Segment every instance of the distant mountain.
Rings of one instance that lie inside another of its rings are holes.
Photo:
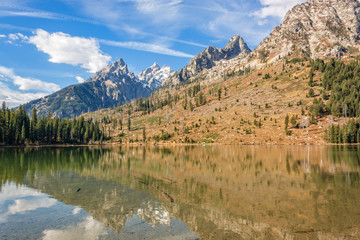
[[[297,5],[287,13],[282,24],[274,29],[270,35],[257,47],[254,53],[265,62],[278,59],[296,52],[300,53],[300,55],[315,58],[332,57],[341,56],[346,53],[359,52],[360,28],[360,0],[308,0],[307,2]]]
[[[143,82],[145,85],[153,91],[162,86],[163,82],[168,78],[174,74],[174,70],[173,70],[169,67],[165,65],[162,68],[155,62],[152,66],[142,71],[138,76],[139,81]]]
[[[149,87],[142,82],[138,80],[137,76],[133,73],[128,71],[127,66],[123,60],[120,59],[98,72],[92,77],[88,79],[85,83],[73,85],[65,88],[48,96],[30,102],[25,105],[26,112],[30,112],[35,107],[38,111],[39,115],[51,113],[62,118],[77,116],[84,113],[118,105],[140,97],[148,97],[152,91]]]
[[[172,77],[167,80],[165,84],[173,85],[181,83],[186,81],[196,76],[205,69],[209,69],[215,66],[217,61],[224,60],[229,60],[241,56],[246,57],[251,51],[243,39],[238,35],[234,35],[231,39],[227,45],[223,48],[219,50],[215,47],[211,46],[200,53],[193,58],[186,67],[180,70]]]

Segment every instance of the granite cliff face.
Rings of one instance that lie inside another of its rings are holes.
[[[251,52],[247,45],[244,41],[239,35],[235,35],[229,42],[225,47],[219,50],[212,46],[206,49],[194,57],[185,68],[181,69],[165,82],[166,85],[175,85],[186,81],[196,76],[200,73],[205,69],[210,69],[214,67],[218,61],[224,60],[228,60],[232,59],[236,57],[245,57]]]
[[[118,105],[140,97],[148,97],[152,91],[149,87],[140,82],[134,73],[128,71],[127,66],[123,60],[120,59],[98,72],[92,77],[88,79],[85,83],[73,85],[65,88],[48,96],[30,102],[25,105],[27,112],[31,112],[34,107],[38,110],[39,115],[51,113],[62,118],[77,116],[84,113]]]
[[[254,53],[264,62],[272,61],[296,52],[303,56],[307,56],[312,58],[335,57],[341,56],[347,53],[359,52],[360,14],[360,4],[359,0],[308,0],[307,2],[297,5],[287,13],[282,24],[274,29],[270,35],[257,47]]]

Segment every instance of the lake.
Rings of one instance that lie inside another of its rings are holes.
[[[341,146],[199,146],[165,147],[116,147],[12,148],[0,148],[0,239],[205,239],[360,239],[360,148]]]

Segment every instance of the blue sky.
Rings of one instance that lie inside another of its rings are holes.
[[[12,107],[49,94],[64,87],[84,81],[94,73],[121,57],[128,64],[129,70],[138,73],[156,62],[160,65],[167,65],[177,70],[185,66],[192,57],[210,45],[219,48],[223,47],[233,35],[240,34],[252,50],[271,32],[274,27],[280,24],[287,10],[304,0],[173,0],[1,0],[0,5],[0,101],[6,101],[8,106]]]

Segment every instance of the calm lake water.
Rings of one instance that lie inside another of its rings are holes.
[[[212,147],[134,148],[115,147],[99,148],[78,147],[74,148],[0,149],[0,239],[221,239],[360,239],[360,149],[356,147],[336,147],[304,146],[300,147],[278,146],[210,146]]]

